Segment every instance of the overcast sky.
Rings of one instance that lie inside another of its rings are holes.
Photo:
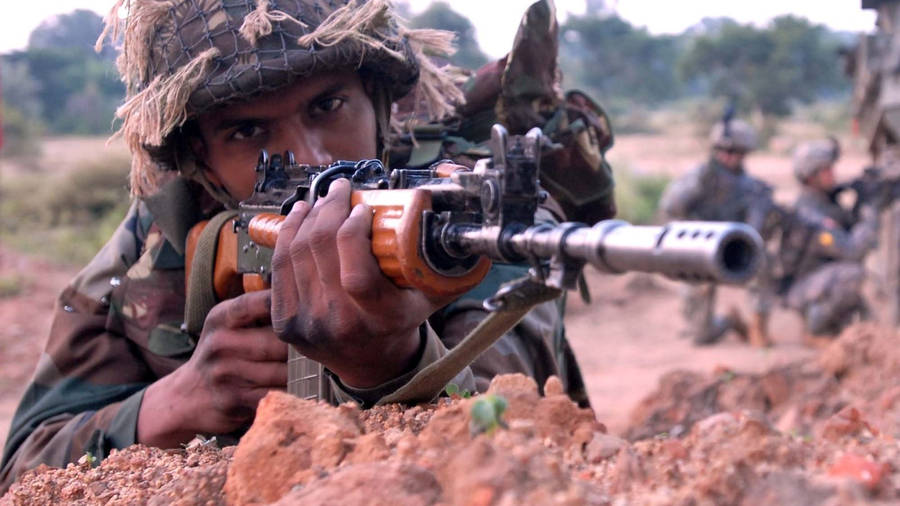
[[[653,33],[679,33],[706,17],[729,16],[741,22],[752,22],[761,25],[773,17],[790,13],[806,17],[816,23],[822,23],[835,30],[870,31],[874,26],[875,16],[872,10],[862,11],[860,0],[608,0],[607,4],[611,6],[624,18],[636,26],[643,26]],[[0,11],[0,53],[25,47],[30,33],[44,19],[55,14],[66,13],[79,8],[91,9],[103,15],[114,2],[110,0],[40,0],[33,2],[2,0]],[[521,15],[532,0],[452,0],[452,7],[470,19],[476,27],[476,34],[482,49],[492,57],[499,57],[506,53],[511,45]],[[585,0],[555,0],[560,21],[564,20],[567,13],[582,14],[585,10]],[[420,12],[430,4],[432,0],[408,0],[414,12]]]

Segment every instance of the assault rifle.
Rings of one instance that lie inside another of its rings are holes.
[[[253,195],[242,203],[232,225],[204,233],[219,237],[212,278],[216,299],[221,300],[244,290],[262,289],[268,285],[272,252],[280,225],[295,202],[303,199],[311,204],[326,193],[331,182],[341,177],[352,181],[351,203],[366,203],[373,208],[372,250],[383,272],[398,286],[415,288],[430,294],[461,295],[478,284],[488,272],[492,261],[530,265],[529,278],[506,285],[483,304],[488,311],[502,311],[506,306],[520,302],[535,286],[558,297],[562,290],[574,288],[586,262],[609,274],[636,271],[662,274],[672,278],[696,282],[743,283],[753,277],[761,263],[762,242],[758,234],[746,224],[725,222],[674,222],[661,226],[632,226],[620,220],[601,221],[592,227],[579,223],[535,223],[535,213],[547,194],[540,188],[538,178],[541,149],[553,149],[537,127],[523,136],[509,136],[502,126],[494,125],[491,140],[493,158],[480,160],[471,171],[451,164],[438,164],[429,169],[394,169],[388,173],[378,160],[339,161],[327,166],[297,165],[291,153],[270,156],[262,151],[257,166],[257,179]],[[291,349],[288,390],[304,398],[327,398],[327,382],[323,380],[322,367]],[[188,257],[192,257],[198,231],[189,238]],[[203,319],[195,319],[194,327],[199,331]]]
[[[855,194],[855,201],[852,209],[853,215],[857,216],[862,205],[868,203],[881,210],[900,198],[900,175],[889,176],[881,167],[869,166],[864,169],[862,175],[847,182],[839,184],[830,192],[832,200],[837,200],[841,194],[850,191]]]

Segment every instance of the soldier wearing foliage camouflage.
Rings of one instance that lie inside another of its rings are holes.
[[[771,188],[763,182],[748,175],[743,166],[744,155],[756,148],[756,135],[751,126],[740,120],[726,119],[714,125],[710,136],[712,152],[709,160],[672,183],[663,194],[660,207],[667,216],[674,219],[747,222],[756,228],[764,238],[768,235],[761,222],[765,212],[758,204],[771,202]],[[770,307],[768,291],[756,286],[751,291],[754,312],[749,330],[735,309],[725,315],[715,315],[716,286],[711,284],[684,286],[682,311],[687,323],[686,333],[698,345],[712,344],[722,339],[729,330],[733,330],[756,346],[766,346],[770,344],[767,331],[767,324]]]
[[[339,180],[314,208],[299,202],[288,215],[275,248],[272,289],[220,302],[209,314],[199,336],[180,331],[184,313],[184,249],[186,233],[194,223],[246,198],[252,190],[258,151],[293,151],[298,162],[319,165],[342,159],[376,158],[390,144],[392,102],[410,93],[415,107],[437,118],[450,116],[463,94],[425,54],[442,54],[450,49],[449,33],[432,30],[408,30],[394,20],[388,1],[262,0],[130,0],[127,20],[118,19],[119,1],[107,19],[111,39],[124,41],[119,67],[129,93],[119,112],[122,135],[133,153],[131,179],[135,202],[114,236],[60,296],[49,341],[11,426],[0,471],[0,491],[22,472],[43,463],[61,467],[88,452],[101,459],[112,449],[136,443],[175,448],[199,434],[240,434],[252,419],[258,401],[268,390],[285,388],[287,341],[326,367],[336,397],[370,406],[406,383],[419,370],[438,359],[485,315],[479,302],[501,282],[524,275],[522,267],[496,266],[482,285],[458,300],[431,299],[416,290],[396,288],[379,270],[368,241],[372,213],[364,205],[349,207],[349,185]],[[555,139],[575,153],[563,158],[589,161],[604,183],[595,189],[601,208],[612,210],[609,173],[601,152],[612,140],[605,119],[564,106],[553,79],[540,88],[508,92],[530,66],[552,67],[544,75],[557,77],[553,59],[529,62],[527,52],[513,52],[499,69],[501,118],[519,118],[527,129],[555,117]],[[482,391],[496,373],[523,372],[542,384],[551,375],[559,375],[573,400],[587,404],[580,372],[562,331],[562,301],[543,303],[454,380],[461,388]],[[523,28],[545,27],[544,39],[556,41],[556,23],[551,3],[539,2],[528,14],[548,18]],[[516,44],[534,38],[521,29]],[[544,209],[542,219],[555,219]]]
[[[808,333],[814,336],[838,334],[855,316],[866,317],[869,311],[861,292],[865,273],[862,263],[867,253],[877,244],[879,211],[875,203],[861,202],[857,216],[842,207],[833,199],[832,191],[835,186],[834,165],[840,153],[836,140],[827,139],[803,143],[795,152],[793,166],[795,177],[803,185],[794,210],[805,222],[817,225],[817,229],[799,228],[783,232],[781,242],[779,264],[789,282],[785,300],[788,306],[800,312],[804,318]]]

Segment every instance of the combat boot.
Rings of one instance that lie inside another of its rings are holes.
[[[768,332],[768,325],[769,313],[755,312],[752,317],[751,320],[748,333],[749,343],[751,346],[763,348],[772,346],[773,344]]]
[[[747,342],[749,334],[748,333],[748,326],[741,314],[740,310],[736,306],[731,306],[728,313],[725,318],[726,318],[731,329],[735,331],[739,339],[743,342]]]

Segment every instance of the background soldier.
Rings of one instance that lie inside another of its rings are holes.
[[[754,204],[771,201],[771,187],[746,173],[743,162],[747,153],[755,149],[757,143],[755,131],[745,121],[728,119],[728,113],[724,120],[715,124],[710,135],[712,149],[710,159],[670,184],[662,196],[660,207],[668,218],[676,219],[749,222],[764,236],[761,223],[756,223]],[[712,284],[684,286],[682,311],[687,325],[685,332],[698,345],[712,344],[723,338],[726,332],[734,329],[742,339],[749,339],[754,346],[766,346],[770,344],[767,329],[770,301],[758,287],[751,290],[754,312],[749,329],[735,308],[725,315],[715,315],[715,302],[716,286]]]
[[[440,357],[486,315],[479,301],[505,280],[522,276],[526,267],[495,268],[474,292],[454,302],[429,298],[417,290],[396,288],[379,270],[368,239],[372,213],[363,206],[350,207],[347,181],[337,181],[313,209],[301,202],[288,214],[275,248],[272,289],[219,302],[208,315],[200,335],[189,335],[179,328],[184,316],[184,244],[190,226],[224,208],[232,208],[253,191],[258,153],[292,151],[298,163],[321,165],[340,159],[376,158],[389,144],[392,102],[411,92],[437,118],[454,113],[451,102],[462,95],[449,76],[424,56],[450,50],[449,32],[408,30],[397,22],[385,0],[251,2],[216,0],[163,2],[131,0],[127,20],[118,20],[119,1],[108,18],[113,40],[125,39],[119,68],[129,93],[120,111],[123,135],[132,152],[133,206],[111,240],[60,296],[48,344],[12,423],[0,470],[0,492],[21,472],[42,463],[61,467],[88,452],[98,458],[136,442],[162,447],[177,447],[199,434],[239,434],[252,419],[258,401],[269,389],[285,387],[287,347],[274,333],[326,367],[336,399],[370,405],[406,384],[414,374]],[[456,378],[461,389],[482,390],[496,373],[522,372],[542,384],[551,375],[559,376],[573,401],[588,404],[581,376],[562,329],[562,300],[541,304]],[[553,5],[539,1],[537,13],[556,38]],[[601,137],[588,126],[583,135]],[[544,209],[540,219],[553,219]]]
[[[865,256],[876,244],[878,228],[878,209],[874,203],[861,201],[856,213],[846,210],[835,201],[833,191],[835,187],[834,165],[839,155],[839,147],[834,139],[806,142],[799,146],[794,155],[793,168],[795,176],[803,186],[795,206],[795,211],[800,219],[814,227],[797,227],[783,231],[779,262],[787,281],[786,304],[801,313],[805,321],[807,331],[814,336],[838,334],[857,315],[867,318],[869,309],[861,294],[865,272],[862,263]]]

